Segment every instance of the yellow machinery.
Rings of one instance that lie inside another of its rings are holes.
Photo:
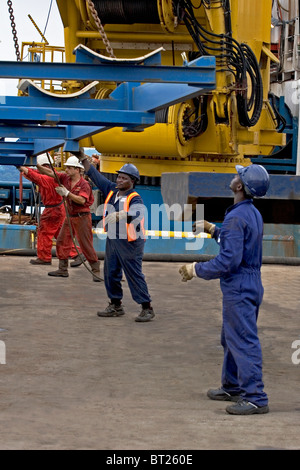
[[[276,131],[276,117],[268,99],[271,61],[279,62],[270,49],[272,0],[158,0],[56,0],[64,26],[66,62],[76,61],[73,51],[78,44],[83,44],[101,54],[119,58],[133,58],[141,56],[163,46],[162,65],[182,65],[184,60],[190,61],[201,55],[215,55],[217,63],[217,87],[212,93],[194,100],[178,104],[157,113],[156,124],[142,132],[123,132],[121,128],[114,128],[80,142],[83,146],[96,148],[101,154],[101,172],[114,173],[125,161],[135,163],[143,176],[160,177],[163,172],[185,172],[189,171],[206,172],[233,173],[236,163],[249,164],[251,155],[269,155],[274,148],[285,144],[285,135]],[[95,96],[101,98],[108,98],[115,85],[111,83],[101,84]],[[71,91],[84,84],[71,82],[69,86]]]

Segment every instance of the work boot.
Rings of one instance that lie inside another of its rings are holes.
[[[211,400],[224,401],[237,401],[240,399],[240,395],[236,394],[235,395],[225,391],[223,388],[215,388],[217,389],[212,389],[208,390],[207,395]]]
[[[121,305],[116,305],[112,303],[109,303],[109,304],[105,310],[97,312],[97,315],[100,317],[116,317],[124,315],[125,313],[123,306],[120,304]]]
[[[55,271],[49,272],[48,273],[49,276],[60,277],[67,277],[69,276],[68,269],[68,259],[64,259],[64,260],[59,259],[59,269]]]
[[[230,414],[237,415],[245,415],[260,414],[264,414],[269,412],[269,409],[268,405],[262,406],[258,406],[250,402],[243,399],[240,399],[236,404],[228,405],[226,409],[226,412]]]
[[[52,264],[51,260],[49,261],[45,261],[39,258],[35,258],[37,259],[32,259],[30,260],[30,264],[35,265],[50,265]]]
[[[155,316],[152,306],[148,308],[143,308],[139,315],[135,318],[135,321],[138,322],[148,322],[152,320]]]
[[[218,388],[220,389],[212,389],[208,390],[207,395],[211,400],[224,401],[229,401],[236,402],[240,399],[240,395],[238,394],[229,394],[231,393],[225,391],[223,388]]]
[[[90,263],[91,268],[93,275],[93,281],[96,282],[101,282],[102,280],[100,276],[100,262],[98,259],[98,261],[94,263]]]
[[[78,255],[77,255],[70,264],[70,267],[77,267],[79,266],[86,261],[86,259],[84,255],[82,254]]]

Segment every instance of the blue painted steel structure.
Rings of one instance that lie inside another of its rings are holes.
[[[98,133],[111,127],[122,127],[127,131],[142,131],[144,128],[155,124],[155,111],[184,100],[189,99],[214,89],[216,80],[215,73],[215,57],[202,57],[182,67],[170,67],[157,65],[160,61],[160,51],[144,59],[144,65],[138,65],[133,62],[110,62],[104,57],[95,54],[83,46],[76,49],[76,63],[46,63],[0,62],[0,77],[6,78],[65,79],[80,80],[115,81],[120,84],[111,94],[109,99],[92,99],[88,92],[78,96],[66,95],[64,97],[46,93],[29,83],[27,88],[29,96],[13,97],[0,97],[0,132],[2,136],[0,143],[0,164],[34,164],[35,160],[28,158],[52,149],[63,146],[65,151],[78,151],[80,139]],[[19,139],[14,142],[6,142],[7,137]]]
[[[36,225],[24,225],[4,224],[0,226],[0,252],[11,253],[15,253],[22,250],[33,250],[35,246],[35,241]]]
[[[270,174],[270,186],[266,196],[260,199],[254,199],[255,204],[261,212],[265,223],[264,230],[263,255],[269,257],[275,257],[279,259],[296,258],[300,259],[300,218],[299,214],[300,204],[300,176],[284,174]],[[216,174],[196,172],[178,174],[166,173],[162,175],[162,195],[164,202],[170,206],[175,203],[186,204],[205,204],[205,218],[213,222],[222,222],[226,208],[232,204],[233,196],[229,186],[234,174]],[[205,240],[202,254],[215,254],[216,246],[212,245],[212,240]],[[213,215],[210,211],[209,201],[214,200],[213,208],[221,208],[218,213]]]
[[[286,104],[283,96],[275,99],[277,108],[279,115],[283,117],[285,121],[285,125],[282,130],[286,135],[286,146],[283,148],[275,148],[272,154],[265,156],[259,155],[251,158],[252,162],[263,165],[269,172],[280,172],[282,175],[285,171],[291,174],[296,174],[298,137],[298,127],[299,125],[297,117],[293,116]]]
[[[79,140],[114,126],[122,126],[124,131],[142,131],[144,128],[155,124],[155,111],[213,90],[216,82],[215,57],[202,57],[181,67],[173,67],[161,66],[160,50],[146,56],[141,60],[133,60],[117,62],[96,54],[83,46],[78,46],[75,52],[77,61],[73,64],[51,63],[0,62],[0,77],[7,78],[46,79],[95,81],[115,81],[118,85],[109,98],[104,100],[92,99],[90,95],[90,88],[81,94],[60,96],[44,92],[31,82],[22,84],[22,90],[27,90],[27,96],[9,97],[0,97],[0,170],[2,165],[15,165],[35,165],[37,155],[59,147],[71,152],[79,149]],[[35,231],[35,226],[0,225],[0,245],[2,250],[23,248],[27,249],[32,248],[32,235]],[[10,204],[14,212],[18,200],[19,183],[17,178],[7,182],[0,174],[0,196],[2,204]],[[31,190],[31,184],[23,179],[23,200]]]
[[[179,84],[198,87],[202,87],[206,84],[211,91],[215,86],[215,58],[212,56],[204,56],[196,59],[190,62],[186,62],[183,66],[161,66],[161,51],[158,51],[149,58],[146,57],[141,66],[141,61],[118,61],[118,59],[108,61],[107,57],[101,56],[88,49],[83,46],[79,46],[76,50],[76,63],[38,62],[22,62],[0,61],[0,78],[17,78],[40,79],[94,81],[116,82],[117,83],[124,82],[165,84]],[[143,107],[142,103],[136,103],[137,106]]]
[[[0,206],[6,205],[10,206],[13,213],[17,212],[16,211],[16,207],[19,206],[20,200],[20,174],[18,170],[13,166],[0,166]],[[23,207],[25,211],[27,206],[30,207],[32,214],[34,203],[34,193],[32,187],[32,183],[22,177],[22,197]]]
[[[232,193],[229,187],[230,182],[234,176],[233,174],[227,174],[215,173],[215,174],[200,172],[189,172],[180,174],[166,173],[162,174],[162,192],[164,201],[170,205],[182,199],[182,194],[186,194],[186,202],[188,197],[193,198],[232,198]],[[262,200],[300,200],[300,178],[295,175],[282,175],[270,174],[270,186],[266,196]]]

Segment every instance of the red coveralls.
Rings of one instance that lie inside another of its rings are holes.
[[[92,222],[90,207],[94,201],[94,198],[90,184],[85,179],[81,177],[79,181],[71,188],[71,179],[66,173],[57,173],[59,179],[62,185],[66,187],[73,194],[84,197],[86,201],[83,205],[77,204],[68,198],[66,198],[68,211],[73,232],[77,239],[81,249],[84,255],[90,264],[98,262],[98,257],[93,245]],[[70,250],[72,245],[72,238],[70,232],[69,224],[67,218],[65,220],[57,240],[56,249],[58,258],[63,260],[68,259]]]
[[[62,198],[54,189],[59,185],[53,178],[45,175],[42,175],[36,170],[28,168],[28,174],[23,176],[39,186],[39,191],[45,208],[41,216],[37,232],[37,257],[42,260],[47,262],[51,261],[52,257],[51,252],[52,248],[53,238],[57,238],[66,216]],[[78,254],[73,243],[68,256],[74,257]]]

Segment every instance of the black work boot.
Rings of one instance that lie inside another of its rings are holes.
[[[236,402],[239,400],[240,396],[241,395],[236,394],[234,395],[227,392],[222,388],[218,388],[220,389],[212,389],[208,390],[207,395],[211,400],[224,401],[229,401]]]
[[[79,266],[86,261],[86,259],[84,255],[82,254],[78,255],[77,255],[70,264],[70,267],[77,267]]]
[[[93,275],[93,281],[96,282],[101,282],[102,280],[100,276],[100,261],[94,263],[90,263],[91,268]]]
[[[97,315],[100,317],[116,317],[124,315],[125,313],[123,306],[121,304],[117,305],[113,303],[109,303],[109,304],[105,310],[97,312]]]
[[[63,260],[59,259],[59,269],[55,271],[49,272],[48,273],[49,276],[58,277],[67,277],[69,276],[68,269],[68,259]]]

